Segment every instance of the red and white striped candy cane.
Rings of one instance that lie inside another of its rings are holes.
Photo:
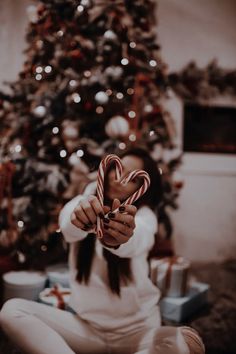
[[[122,171],[122,166],[121,161],[118,156],[117,156],[113,154],[109,154],[101,161],[99,167],[98,171],[97,184],[97,189],[96,191],[98,199],[102,206],[104,205],[104,186],[105,174],[107,169],[110,165],[111,163],[115,163],[115,167],[116,179],[119,180],[121,179]],[[101,221],[100,217],[97,217],[97,223],[96,232],[98,237],[102,239],[103,235]]]
[[[126,177],[121,181],[121,183],[126,184],[132,180],[138,177],[143,179],[143,183],[141,187],[132,195],[126,199],[126,200],[122,205],[132,204],[137,200],[146,192],[150,185],[150,178],[148,173],[143,170],[134,170]]]

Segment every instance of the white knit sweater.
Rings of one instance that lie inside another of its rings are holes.
[[[121,286],[121,293],[120,297],[112,293],[109,287],[108,282],[107,263],[103,256],[103,245],[97,239],[95,249],[95,255],[93,260],[90,278],[88,285],[80,284],[76,281],[76,262],[78,242],[86,237],[88,233],[74,226],[70,220],[71,213],[79,201],[83,196],[79,195],[66,204],[62,210],[59,219],[60,227],[66,241],[70,243],[70,252],[69,256],[70,276],[72,293],[70,305],[79,316],[90,323],[94,326],[101,329],[114,331],[125,332],[133,329],[140,325],[155,326],[160,326],[160,320],[159,309],[157,305],[160,297],[160,292],[153,284],[148,276],[148,269],[147,256],[154,243],[154,235],[157,231],[157,222],[156,217],[152,210],[148,207],[144,206],[139,209],[135,217],[136,228],[133,235],[127,243],[123,244],[117,249],[108,248],[109,251],[120,257],[126,257],[131,259],[131,265],[134,281],[125,286]],[[84,195],[94,194],[96,185],[92,184],[86,188]]]

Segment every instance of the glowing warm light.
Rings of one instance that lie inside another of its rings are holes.
[[[130,95],[134,94],[134,89],[132,88],[128,88],[127,91],[128,94]]]
[[[157,62],[154,60],[150,60],[149,63],[150,66],[155,67],[157,66]]]
[[[122,142],[120,143],[119,143],[118,147],[119,145],[119,149],[124,150],[126,148],[126,144]]]
[[[37,72],[35,73],[42,73],[43,69],[41,66],[38,66],[35,71]]]
[[[80,157],[84,156],[84,151],[82,149],[78,149],[80,150],[77,150],[76,154],[79,158]]]
[[[122,99],[124,97],[123,93],[120,92],[116,94],[117,99]]]
[[[60,156],[63,158],[67,156],[67,154],[66,150],[61,150],[60,152]]]
[[[134,111],[129,111],[128,114],[129,118],[135,118],[136,114]]]
[[[14,149],[16,153],[17,152],[20,152],[22,150],[22,146],[20,145],[16,145]]]
[[[24,222],[21,220],[20,219],[17,223],[17,224],[19,228],[23,228],[24,226]]]
[[[44,70],[46,73],[50,73],[52,71],[52,67],[48,65],[49,66],[46,66]]]
[[[79,103],[81,100],[81,98],[79,94],[77,93],[73,93],[72,96],[73,100],[75,103]]]
[[[129,46],[132,48],[135,48],[136,47],[136,43],[134,42],[130,42]]]
[[[128,65],[129,61],[127,58],[123,58],[121,61],[121,64],[124,65]]]
[[[42,75],[41,74],[37,74],[35,77],[36,80],[39,81],[42,79]]]
[[[58,134],[59,132],[59,128],[57,127],[53,127],[52,132],[54,134]]]
[[[77,8],[78,13],[79,12],[83,12],[84,11],[84,7],[81,5],[80,4]]]
[[[134,134],[130,134],[129,137],[130,142],[131,141],[135,141],[136,139],[136,135]]]

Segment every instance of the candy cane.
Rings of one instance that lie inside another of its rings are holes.
[[[146,192],[150,185],[150,178],[147,172],[146,172],[142,170],[134,170],[126,177],[121,181],[121,183],[126,184],[132,180],[138,177],[141,178],[139,177],[143,178],[144,182],[142,185],[134,194],[127,198],[127,199],[122,205],[132,204],[137,200]]]
[[[108,167],[111,163],[115,163],[115,167],[116,179],[121,180],[122,168],[121,160],[116,155],[110,154],[105,157],[101,162],[99,166],[98,172],[97,183],[97,188],[96,192],[100,203],[102,206],[104,203],[104,185],[105,173]],[[102,238],[103,234],[102,229],[101,220],[98,216],[97,221],[97,223],[96,232],[99,238]]]

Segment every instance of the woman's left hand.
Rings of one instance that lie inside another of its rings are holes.
[[[137,210],[136,206],[130,205],[120,206],[120,201],[116,198],[113,203],[112,210],[119,208],[120,209],[116,213],[112,212],[112,211],[108,213],[108,218],[103,219],[104,230],[104,234],[101,242],[105,245],[109,247],[116,247],[127,242],[132,236],[135,228],[135,217]]]

